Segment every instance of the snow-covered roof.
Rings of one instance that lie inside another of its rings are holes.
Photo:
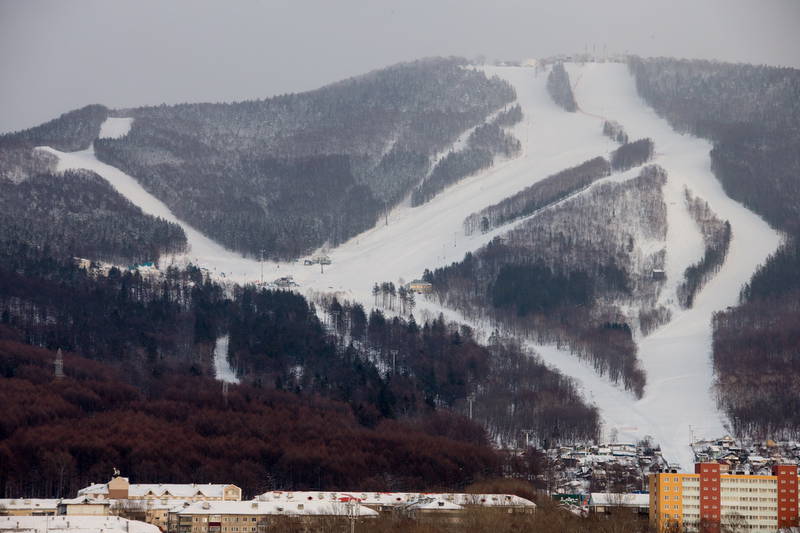
[[[636,507],[645,507],[649,506],[649,494],[629,493],[591,493],[589,506],[613,506]]]
[[[112,501],[108,500],[103,500],[95,499],[84,496],[77,496],[79,497],[68,499],[64,499],[60,500],[60,504],[74,505],[80,504],[91,505],[110,505]]]
[[[79,490],[77,494],[80,496],[82,495],[95,494],[108,494],[108,488],[106,482],[101,484],[92,484],[84,488]]]
[[[190,515],[315,515],[339,516],[348,514],[348,506],[346,502],[334,501],[254,501],[218,501],[196,502],[178,511],[177,514]],[[360,504],[354,503],[357,507],[357,516],[369,517],[378,515],[378,513]]]
[[[16,510],[29,509],[56,509],[60,500],[56,499],[36,499],[16,498],[14,499],[0,499],[0,509]]]
[[[113,533],[117,532],[132,533],[161,533],[157,526],[138,521],[124,519],[119,517],[109,516],[9,516],[0,518],[0,530],[12,530],[42,533],[57,531],[61,533]]]
[[[452,511],[463,510],[463,506],[459,505],[455,503],[436,498],[424,498],[408,505],[405,509],[426,511],[430,510],[443,511]]]
[[[373,492],[351,491],[334,492],[316,491],[271,491],[258,496],[257,501],[293,502],[314,501],[340,502],[355,499],[366,505],[404,505],[426,499],[432,499],[455,503],[462,506],[469,505],[476,505],[492,507],[498,506],[521,507],[536,507],[533,502],[515,495],[505,494],[431,493],[407,492]]]
[[[178,497],[191,497],[200,494],[207,497],[215,497],[222,498],[224,493],[224,488],[230,485],[225,484],[131,484],[129,488],[129,496],[138,497],[143,497],[151,493],[159,497],[167,494]]]
[[[228,484],[130,484],[128,490],[129,497],[138,498],[144,497],[152,493],[154,497],[171,496],[177,499],[193,497],[200,494],[206,497],[219,498],[223,497],[225,487],[231,486]],[[77,495],[108,494],[108,483],[102,484],[94,484],[79,490]]]

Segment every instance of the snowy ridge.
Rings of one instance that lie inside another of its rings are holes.
[[[576,379],[587,400],[596,404],[601,411],[607,433],[615,431],[622,440],[650,435],[662,445],[666,459],[690,467],[690,425],[699,436],[718,436],[725,430],[709,388],[712,382],[710,318],[713,312],[736,303],[739,290],[755,269],[778,246],[780,239],[759,217],[727,197],[710,171],[709,142],[675,132],[638,97],[633,79],[624,64],[566,65],[573,80],[580,79],[574,94],[584,113],[567,113],[553,103],[546,90],[547,73],[524,67],[483,67],[488,76],[497,75],[514,85],[524,118],[508,132],[522,142],[522,154],[454,184],[425,204],[412,208],[404,202],[372,228],[327,253],[333,262],[322,271],[299,263],[258,262],[228,251],[174,216],[164,204],[144,190],[135,179],[96,159],[93,149],[67,154],[44,147],[59,158],[58,169],[89,168],[105,178],[121,193],[148,213],[179,223],[186,232],[191,252],[172,261],[191,261],[209,269],[212,274],[238,282],[258,282],[263,267],[265,281],[291,274],[308,292],[339,292],[341,296],[371,308],[373,282],[412,280],[426,269],[444,266],[481,247],[514,224],[483,234],[465,237],[462,224],[465,217],[499,201],[552,174],[614,149],[618,145],[602,134],[602,119],[606,115],[622,124],[632,139],[651,136],[657,148],[654,162],[666,169],[669,177],[663,190],[668,209],[666,284],[662,291],[662,303],[672,308],[675,319],[639,342],[639,355],[649,383],[640,401],[596,374],[591,367],[566,351],[553,346],[531,346],[549,365]],[[684,184],[708,202],[721,218],[731,221],[733,236],[727,259],[718,274],[698,293],[693,310],[680,311],[674,294],[686,267],[703,255],[703,240],[683,201]],[[443,313],[447,319],[470,323],[453,310],[444,309],[431,299],[419,298],[417,309],[422,315]],[[638,174],[639,168],[611,177],[622,181]],[[487,329],[490,324],[471,324]]]

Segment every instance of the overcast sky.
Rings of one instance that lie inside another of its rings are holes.
[[[22,129],[50,119],[65,111],[95,102],[115,107],[190,101],[231,101],[301,91],[400,61],[435,55],[484,56],[489,59],[521,59],[590,50],[657,56],[693,57],[800,67],[800,0],[485,0],[273,0],[269,1],[143,0],[0,0],[0,132]]]

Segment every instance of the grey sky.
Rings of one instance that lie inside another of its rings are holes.
[[[92,102],[114,107],[192,101],[231,101],[305,90],[396,62],[434,55],[479,56],[495,59],[520,59],[606,47],[609,52],[705,58],[800,67],[800,0],[524,0],[390,0],[277,0],[271,1],[141,0],[121,2],[106,0],[0,0],[0,132],[25,128]]]

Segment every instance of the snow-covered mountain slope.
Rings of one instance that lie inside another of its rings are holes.
[[[244,259],[238,254],[227,250],[175,216],[165,204],[144,189],[135,179],[119,170],[96,159],[93,147],[82,151],[65,153],[46,146],[39,149],[57,156],[58,160],[56,171],[62,171],[72,169],[89,169],[104,177],[119,192],[133,203],[141,208],[143,212],[181,225],[186,234],[190,252],[179,257],[161,258],[168,263],[174,260],[206,266],[218,272],[236,276],[241,281],[258,279],[252,277],[258,266],[256,262]]]
[[[622,124],[631,138],[649,137],[654,140],[656,149],[655,162],[667,170],[668,179],[664,192],[668,208],[668,221],[666,270],[668,282],[662,293],[662,300],[673,309],[673,320],[639,342],[639,357],[649,379],[645,395],[635,407],[653,420],[653,437],[664,446],[665,457],[675,457],[686,468],[691,460],[685,445],[690,442],[692,431],[697,436],[714,436],[724,433],[723,423],[710,387],[713,376],[711,360],[712,340],[711,318],[714,312],[736,304],[740,290],[760,264],[778,247],[781,237],[758,216],[727,196],[710,170],[710,142],[691,136],[677,133],[638,97],[632,76],[623,63],[568,65],[578,104],[583,112],[613,119]],[[698,294],[692,309],[679,310],[674,290],[682,279],[684,270],[702,256],[702,239],[682,199],[683,186],[687,186],[698,196],[706,200],[721,219],[731,221],[732,239],[727,257],[721,269]]]
[[[88,168],[107,178],[120,192],[148,213],[183,224],[191,248],[187,256],[163,260],[193,261],[219,276],[241,282],[259,281],[263,267],[265,280],[291,274],[304,291],[339,291],[345,297],[371,307],[373,282],[411,280],[423,272],[461,259],[464,253],[475,250],[509,227],[465,238],[462,225],[464,218],[558,171],[611,151],[616,145],[602,134],[602,116],[621,122],[632,139],[649,136],[656,142],[656,161],[670,173],[664,192],[668,206],[667,263],[668,284],[662,292],[663,303],[673,308],[674,320],[639,342],[640,356],[649,381],[643,398],[638,401],[596,374],[590,367],[565,351],[551,346],[535,347],[545,361],[578,380],[588,400],[595,402],[604,417],[607,437],[616,432],[622,439],[652,435],[662,446],[667,459],[689,467],[690,424],[698,434],[719,435],[724,429],[710,391],[712,377],[710,361],[711,313],[735,303],[741,285],[749,278],[758,263],[777,247],[780,238],[759,218],[726,196],[710,172],[707,141],[677,134],[638,98],[633,80],[623,64],[568,65],[581,113],[567,113],[555,105],[545,89],[547,75],[526,67],[485,67],[487,75],[497,75],[513,84],[525,118],[511,130],[522,143],[522,154],[462,181],[417,208],[402,203],[375,227],[326,252],[333,262],[321,271],[320,266],[303,266],[302,262],[261,264],[224,249],[178,219],[133,178],[95,159],[93,149],[69,154],[46,149],[59,157],[59,169]],[[732,222],[733,238],[728,257],[720,272],[699,292],[692,310],[680,311],[674,295],[686,267],[702,255],[702,238],[683,203],[683,185],[708,202],[719,216]],[[433,300],[418,299],[418,312],[445,313],[446,318],[465,321],[457,313],[442,308]]]

